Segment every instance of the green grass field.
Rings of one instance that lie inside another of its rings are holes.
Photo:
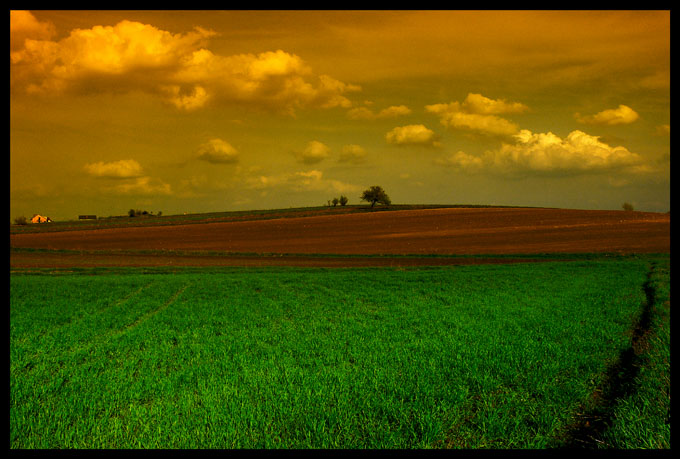
[[[596,447],[669,448],[670,442],[670,391],[669,255],[516,264],[407,269],[189,268],[108,268],[14,272],[10,276],[10,448],[546,448],[574,444],[573,433],[585,410],[609,421],[598,433]],[[611,380],[611,370],[635,346],[634,372],[625,380]],[[642,316],[649,317],[644,343],[634,338]],[[618,400],[606,400],[611,385],[627,387]]]

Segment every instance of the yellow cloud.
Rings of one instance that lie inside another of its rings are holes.
[[[367,154],[364,148],[359,145],[353,144],[343,146],[342,151],[338,160],[339,162],[356,163],[361,163],[365,161]]]
[[[95,177],[118,178],[132,178],[142,176],[142,166],[135,160],[129,159],[110,162],[99,162],[87,164],[84,167],[87,173]]]
[[[441,144],[437,139],[436,135],[433,131],[421,124],[416,125],[409,125],[397,127],[388,132],[385,136],[387,143],[398,145],[418,145],[439,147]]]
[[[233,163],[238,161],[238,154],[237,150],[224,140],[217,138],[216,139],[212,139],[200,145],[197,152],[199,159],[215,164]]]
[[[268,176],[262,175],[250,178],[245,181],[248,188],[260,190],[277,189],[288,189],[299,192],[312,191],[339,193],[348,193],[360,191],[360,186],[333,179],[325,179],[322,171],[314,169],[315,170],[304,171]]]
[[[48,22],[40,22],[29,11],[17,10],[12,10],[10,13],[10,51],[15,51],[24,47],[25,40],[28,38],[40,40],[46,40],[52,38],[56,32],[54,25]]]
[[[529,109],[526,105],[516,102],[509,103],[502,99],[495,100],[488,98],[476,93],[469,93],[462,104],[463,110],[472,114],[491,115],[507,113],[523,113]]]
[[[503,118],[492,115],[484,115],[459,112],[449,112],[441,115],[441,123],[445,126],[455,129],[473,131],[484,134],[508,136],[515,134],[518,130],[518,125]]]
[[[381,110],[380,112],[376,113],[365,107],[359,107],[351,109],[347,113],[347,118],[355,120],[367,120],[391,118],[410,114],[411,110],[405,105],[401,105],[397,106],[391,106]]]
[[[118,194],[147,196],[156,195],[168,195],[172,194],[171,186],[157,178],[153,178],[144,174],[141,165],[135,160],[129,159],[110,162],[97,162],[84,165],[85,171],[93,177],[97,177],[118,179],[115,184],[105,187],[108,192]]]
[[[578,113],[574,114],[577,121],[584,124],[603,125],[607,125],[630,124],[639,119],[639,114],[629,107],[625,105],[619,105],[619,107],[615,109],[610,109],[602,111],[594,115],[586,116],[582,116]]]
[[[186,34],[173,34],[150,25],[124,20],[113,26],[96,26],[89,29],[75,29],[64,39],[57,41],[45,39],[26,39],[21,48],[9,53],[13,69],[12,88],[38,94],[60,93],[65,91],[80,92],[139,90],[162,95],[167,102],[182,110],[197,110],[211,102],[252,105],[291,114],[299,107],[327,108],[338,107],[350,108],[351,103],[344,93],[361,90],[358,86],[345,83],[326,75],[316,75],[300,57],[280,50],[220,57],[205,48],[208,40],[217,33],[198,27]]]
[[[114,187],[113,191],[117,193],[129,195],[140,195],[144,196],[163,195],[171,195],[172,191],[170,185],[161,181],[161,180],[152,178],[148,176],[144,176],[119,184]]]
[[[497,114],[512,113],[521,113],[529,110],[526,105],[516,102],[509,103],[502,99],[494,100],[475,93],[470,93],[462,103],[457,102],[426,105],[425,110],[439,116],[441,124],[452,129],[472,131],[483,134],[490,135],[510,136],[518,132],[518,125],[506,119],[496,116]]]
[[[188,89],[188,92],[178,85],[167,85],[161,87],[162,92],[165,92],[169,102],[179,109],[182,109],[186,111],[192,111],[203,107],[210,99],[210,97],[206,90],[201,86],[197,85]]]
[[[307,164],[314,164],[326,159],[329,155],[330,148],[321,142],[315,140],[311,140],[307,145],[303,151],[297,153],[298,159],[301,162]]]
[[[449,154],[435,160],[435,164],[459,168],[469,173],[477,172],[483,169],[484,165],[483,159],[473,155],[466,154],[464,151],[459,151],[454,153],[452,152]]]

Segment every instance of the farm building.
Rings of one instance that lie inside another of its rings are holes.
[[[43,223],[52,222],[52,219],[49,217],[42,216],[38,214],[35,214],[31,219],[31,223]]]

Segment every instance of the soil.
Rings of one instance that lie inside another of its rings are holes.
[[[18,234],[10,234],[10,247],[85,251],[81,253],[10,252],[11,267],[87,266],[158,266],[165,265],[208,266],[260,266],[279,265],[339,267],[346,266],[400,266],[525,261],[530,260],[421,257],[427,255],[583,253],[670,253],[670,215],[644,212],[521,208],[441,208],[353,214],[327,215],[247,221],[216,222],[199,224],[98,229]],[[136,250],[212,251],[213,255],[152,255],[121,253]],[[303,257],[304,254],[402,255],[409,254],[417,257]],[[235,255],[228,252],[252,254],[295,254],[295,256],[251,255]]]

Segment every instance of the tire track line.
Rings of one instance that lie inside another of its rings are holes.
[[[91,313],[85,312],[74,318],[49,330],[38,338],[41,342],[44,341],[54,340],[56,335],[64,328],[77,326],[90,316],[98,316],[109,310],[124,304],[156,282],[151,281],[125,296]],[[63,348],[56,346],[47,346],[47,351],[42,350],[34,352],[24,358],[25,363],[21,363],[18,368],[30,369],[34,367],[37,360],[44,360],[45,357],[55,352],[64,352]],[[66,352],[73,353],[81,349],[85,349],[90,343],[97,341],[99,336],[106,336],[107,332],[103,334],[96,334],[89,340],[66,350]],[[44,344],[38,347],[44,349]]]
[[[141,323],[147,320],[168,308],[191,284],[187,284],[178,289],[168,300],[157,308],[142,315],[135,320],[135,321],[121,329],[117,330],[116,332],[112,333],[112,336],[119,336],[128,332],[139,325]]]

